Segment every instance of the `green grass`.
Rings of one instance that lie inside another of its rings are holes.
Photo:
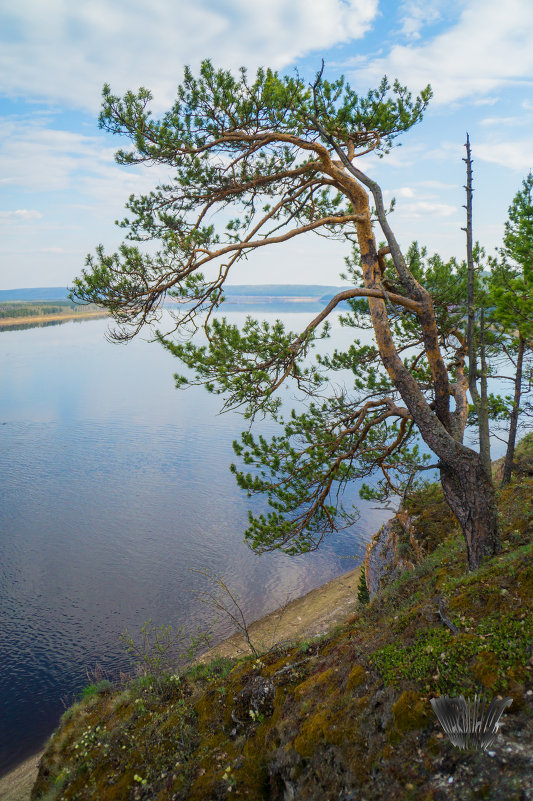
[[[104,679],[96,683],[92,683],[84,687],[81,692],[81,699],[87,699],[96,696],[110,693],[114,689],[112,684],[108,679]]]

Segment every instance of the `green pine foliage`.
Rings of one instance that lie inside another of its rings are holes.
[[[428,86],[415,98],[405,87],[386,78],[365,94],[357,94],[342,77],[329,82],[322,67],[314,83],[260,68],[253,79],[243,68],[236,76],[205,61],[196,76],[187,67],[173,106],[157,120],[151,113],[151,94],[145,87],[118,97],[105,85],[99,126],[130,141],[115,154],[119,165],[154,164],[166,167],[170,178],[147,194],[129,197],[126,217],[117,224],[126,231],[125,241],[113,255],[98,247],[72,288],[73,297],[108,308],[117,324],[112,337],[120,341],[132,338],[146,325],[158,326],[156,337],[187,369],[175,375],[177,388],[201,385],[222,398],[222,410],[238,410],[251,425],[257,416],[269,416],[280,428],[270,440],[247,429],[233,446],[241,464],[230,467],[243,491],[267,498],[268,510],[250,516],[245,538],[257,553],[277,549],[292,555],[316,549],[326,535],[356,522],[358,509],[342,502],[347,485],[358,480],[363,498],[384,501],[417,489],[421,470],[430,466],[421,452],[419,426],[425,427],[424,439],[457,472],[460,460],[471,456],[454,446],[463,434],[465,414],[463,266],[428,253],[415,242],[403,258],[386,221],[379,188],[354,165],[358,157],[371,151],[382,158],[405,132],[421,120],[432,93]],[[312,233],[347,244],[346,278],[352,286],[325,304],[324,309],[301,331],[289,331],[280,320],[268,324],[249,317],[241,327],[213,314],[224,306],[224,285],[233,267],[263,248]],[[391,333],[387,345],[362,344],[354,330],[350,347],[316,355],[317,341],[331,336],[327,317],[341,301],[348,301],[349,311],[340,315],[341,326]],[[282,385],[296,393],[302,412],[283,413],[279,390]],[[379,298],[385,305],[385,317],[370,319],[368,297]],[[371,225],[377,221],[389,244],[377,253]],[[162,331],[162,304],[171,299],[174,322]],[[189,338],[200,327],[203,341]]]
[[[366,581],[365,570],[363,565],[361,568],[358,585],[358,590],[357,597],[359,604],[364,605],[368,604],[370,600],[370,597]]]
[[[243,68],[237,77],[205,60],[196,78],[187,67],[173,107],[157,121],[148,107],[153,95],[144,87],[121,98],[113,95],[109,86],[104,86],[100,128],[131,140],[131,148],[116,151],[118,164],[161,164],[171,168],[174,178],[146,195],[130,197],[127,208],[132,214],[119,222],[130,242],[158,241],[160,249],[154,253],[142,252],[137,245],[124,243],[116,254],[107,255],[101,246],[87,260],[87,269],[74,281],[72,292],[78,298],[104,305],[114,314],[122,338],[134,333],[145,323],[155,319],[163,296],[198,303],[194,311],[222,302],[222,284],[229,266],[247,257],[251,250],[266,243],[263,230],[253,236],[259,213],[273,211],[269,219],[273,229],[282,229],[288,221],[311,226],[318,219],[325,220],[320,233],[345,240],[338,223],[327,223],[328,218],[350,217],[354,210],[344,194],[319,179],[319,167],[314,150],[295,147],[290,137],[296,136],[310,145],[323,139],[318,127],[344,145],[350,140],[360,153],[372,148],[379,156],[389,151],[398,136],[420,120],[432,93],[428,86],[414,99],[405,87],[383,78],[378,87],[360,96],[342,78],[332,82],[320,78],[318,95],[301,77],[280,76],[275,71],[259,69],[253,81]],[[201,271],[213,252],[222,249],[228,258],[217,279],[209,281]],[[211,220],[230,205],[238,215],[220,224]]]
[[[516,333],[533,345],[533,173],[530,172],[522,184],[522,188],[515,196],[509,209],[500,259],[493,263],[492,286],[492,298],[494,306],[494,318],[509,332]]]
[[[101,246],[87,259],[86,268],[74,284],[71,294],[81,300],[97,302],[109,309],[117,324],[114,339],[130,339],[145,325],[159,321],[162,301],[171,297],[178,330],[203,326],[205,345],[158,331],[157,338],[188,370],[175,376],[177,388],[200,385],[223,398],[223,410],[239,410],[248,421],[269,414],[279,425],[280,433],[268,441],[247,431],[232,445],[244,468],[230,466],[239,485],[248,493],[266,496],[270,511],[250,516],[245,540],[258,552],[277,548],[291,555],[316,549],[326,534],[352,524],[358,517],[357,508],[343,508],[342,494],[348,483],[382,469],[385,477],[376,490],[365,487],[366,496],[387,496],[406,481],[422,460],[416,448],[417,428],[390,409],[400,397],[379,361],[376,347],[363,346],[356,338],[347,353],[318,358],[312,353],[318,339],[330,337],[327,318],[299,332],[288,331],[281,320],[271,324],[248,318],[241,328],[211,314],[224,304],[224,282],[231,268],[260,247],[313,230],[327,238],[346,241],[357,216],[349,195],[324,171],[320,153],[331,152],[331,138],[357,155],[373,150],[379,157],[388,152],[398,136],[420,121],[432,93],[428,86],[416,98],[401,84],[383,79],[377,87],[359,96],[342,77],[329,82],[320,71],[313,87],[300,78],[260,69],[252,79],[243,68],[237,76],[217,69],[207,59],[196,77],[187,67],[173,107],[157,121],[150,110],[151,93],[143,88],[119,98],[105,85],[100,127],[129,139],[131,146],[116,153],[118,164],[163,164],[171,170],[173,178],[146,195],[128,199],[128,216],[117,224],[128,232],[119,252],[107,255]],[[283,418],[278,389],[289,382],[304,402],[305,410]],[[411,316],[395,311],[395,330],[405,347],[421,338]],[[336,371],[348,367],[353,372],[353,390],[337,391],[331,383]],[[421,355],[407,359],[422,382],[428,380],[428,365]],[[357,324],[369,325],[367,303],[351,302]],[[354,275],[361,265],[356,247],[348,263]],[[420,272],[436,270],[436,262],[423,263]],[[145,242],[156,242],[159,249],[140,250]],[[206,277],[210,264],[217,264],[215,277]]]

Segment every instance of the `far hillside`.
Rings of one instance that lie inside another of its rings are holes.
[[[301,298],[315,298],[318,300],[333,296],[347,287],[341,287],[325,285],[271,284],[264,285],[225,285],[224,289],[224,293],[227,299],[230,300],[235,297],[240,297],[247,296],[257,298]]]
[[[39,326],[62,322],[72,319],[80,320],[108,314],[94,304],[86,304],[76,303],[68,298],[68,287],[36,287],[0,291],[0,330],[13,329],[22,325]],[[301,311],[315,313],[343,288],[327,285],[267,284],[265,285],[239,285],[227,286],[224,291],[225,307],[248,311]],[[175,305],[176,301],[168,296],[164,304],[169,308]]]
[[[65,287],[34,287],[32,288],[23,288],[4,290],[0,290],[0,303],[8,301],[68,301],[68,289]]]
[[[255,302],[260,301],[267,303],[282,298],[288,301],[302,299],[328,300],[344,288],[327,285],[268,284],[260,285],[226,285],[223,290],[228,303],[235,299],[241,302],[247,298],[253,298]],[[4,290],[0,290],[0,303],[8,301],[68,301],[68,287],[35,287]]]

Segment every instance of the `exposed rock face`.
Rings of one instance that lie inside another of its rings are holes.
[[[234,698],[234,720],[250,722],[250,712],[254,716],[260,715],[269,716],[273,713],[273,701],[275,693],[275,689],[273,681],[262,676],[254,676]]]
[[[361,796],[353,789],[356,783],[352,772],[343,757],[342,749],[336,746],[317,746],[310,759],[304,759],[293,749],[279,748],[273,754],[268,764],[270,800],[275,801],[326,801],[326,799],[338,799],[342,801],[355,801]]]
[[[371,598],[392,582],[407,569],[412,569],[417,558],[422,555],[422,549],[417,541],[410,516],[404,510],[385,523],[373,537],[367,547],[364,563],[366,583]]]
[[[387,577],[392,575],[397,576],[397,570],[395,562],[396,556],[396,552],[394,538],[392,528],[393,519],[386,522],[372,538],[367,548],[364,562],[366,583],[370,597],[374,597],[376,594],[387,581]]]
[[[436,486],[427,495],[411,500],[408,507],[399,511],[395,516],[385,523],[373,537],[367,547],[364,563],[366,583],[371,599],[407,570],[411,570],[446,539],[458,530],[457,520],[443,499],[441,490]]]

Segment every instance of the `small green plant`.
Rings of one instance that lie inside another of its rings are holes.
[[[61,723],[63,724],[70,720],[75,713],[79,710],[81,705],[79,702],[76,702],[67,708],[61,717]]]
[[[170,626],[155,626],[150,619],[141,627],[141,640],[137,643],[127,629],[119,638],[128,653],[136,659],[142,675],[160,675],[171,670],[175,666],[177,654],[176,646],[182,634],[182,628],[175,634]]]
[[[142,677],[150,679],[149,686],[157,690],[167,685],[168,676],[175,675],[178,667],[192,660],[202,646],[208,647],[210,638],[210,633],[198,630],[196,635],[189,635],[188,642],[182,626],[174,632],[172,625],[155,626],[150,619],[141,627],[141,635],[139,641],[135,640],[127,629],[119,638],[127,653],[134,658],[138,671]]]
[[[408,559],[413,556],[413,552],[411,547],[408,542],[403,541],[399,543],[397,550],[398,556],[402,559]]]
[[[232,774],[232,768],[229,764],[225,769],[224,773],[222,777],[223,781],[227,782],[228,786],[228,792],[232,792],[236,785],[236,782],[235,778]]]
[[[249,715],[253,722],[256,723],[262,724],[264,721],[264,714],[256,711],[254,709],[250,709],[249,711]]]
[[[370,599],[369,593],[366,581],[365,570],[363,565],[360,571],[358,586],[357,599],[361,605],[365,605],[369,603]]]
[[[488,618],[479,623],[474,630],[454,635],[444,627],[432,628],[419,632],[414,643],[406,646],[398,643],[392,643],[376,651],[371,660],[378,669],[387,685],[395,684],[402,679],[412,680],[444,693],[456,694],[462,692],[474,683],[477,690],[479,682],[471,669],[475,658],[486,661],[490,651],[495,662],[494,690],[500,690],[506,686],[507,669],[525,664],[528,658],[533,630],[533,624],[529,618],[518,620],[511,614]]]
[[[113,687],[112,683],[107,678],[94,683],[92,683],[84,687],[81,692],[81,698],[84,700],[100,695],[108,694],[112,691]]]
[[[227,583],[224,578],[208,568],[191,569],[192,572],[207,579],[212,588],[202,592],[196,592],[195,596],[201,603],[218,613],[223,613],[243,636],[251,652],[255,657],[259,657],[258,649],[251,639],[249,626],[237,594]]]
[[[212,673],[219,677],[224,678],[230,673],[234,666],[234,660],[226,657],[217,657],[209,663]]]
[[[210,681],[216,678],[225,678],[234,667],[235,660],[220,656],[207,663],[199,663],[190,668],[185,674],[188,679],[192,681],[199,680],[205,680]]]

